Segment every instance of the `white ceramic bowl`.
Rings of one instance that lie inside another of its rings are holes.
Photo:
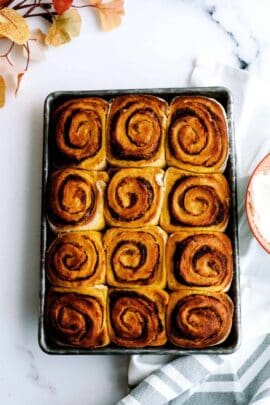
[[[258,229],[256,222],[256,217],[254,214],[256,207],[254,207],[253,202],[251,196],[252,183],[256,175],[260,173],[269,174],[270,177],[270,152],[259,163],[250,177],[247,188],[246,192],[245,205],[246,213],[249,225],[252,232],[254,236],[262,247],[270,254],[270,242],[265,239]],[[270,210],[270,203],[269,208]]]

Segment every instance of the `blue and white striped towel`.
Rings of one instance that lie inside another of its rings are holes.
[[[197,355],[180,357],[136,355],[131,358],[129,369],[129,386],[134,387],[127,396],[120,401],[117,405],[154,405],[169,404],[178,405],[182,404],[197,405],[270,404],[270,273],[269,268],[270,258],[252,237],[247,224],[244,209],[244,199],[248,176],[262,157],[270,151],[270,103],[269,96],[270,84],[266,83],[262,84],[246,72],[203,59],[198,59],[191,77],[191,84],[197,86],[221,85],[230,88],[234,96],[238,178],[239,224],[242,314],[242,344],[239,350],[231,355]]]

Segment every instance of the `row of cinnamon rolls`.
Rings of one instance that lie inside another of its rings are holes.
[[[219,344],[227,338],[230,332],[232,324],[233,304],[230,298],[224,293],[207,292],[203,290],[184,290],[175,292],[170,295],[164,290],[154,288],[126,289],[108,289],[105,285],[73,290],[53,287],[48,291],[45,318],[47,333],[52,341],[59,346],[90,349],[106,346],[110,343],[127,348],[135,348],[164,346],[168,341],[176,346],[184,348],[203,348]]]
[[[112,287],[123,288],[151,287],[166,288],[170,290],[203,288],[207,291],[229,291],[233,275],[233,261],[232,246],[228,237],[224,233],[216,232],[193,233],[189,232],[178,232],[171,234],[167,239],[167,234],[160,228],[156,226],[149,226],[136,229],[111,228],[103,234],[95,231],[72,232],[59,234],[54,240],[47,251],[46,260],[47,277],[52,285],[67,288],[83,288],[105,283]]]
[[[100,170],[105,169],[107,162],[114,167],[143,167],[152,166],[157,167],[174,166],[184,170],[207,173],[212,172],[224,172],[228,155],[228,131],[225,113],[223,107],[216,100],[199,96],[179,96],[172,100],[169,106],[164,99],[149,95],[125,95],[117,97],[109,103],[101,98],[93,97],[69,100],[56,109],[52,118],[55,129],[55,135],[53,139],[53,158],[55,167],[77,167],[85,169]]]
[[[168,232],[183,230],[201,230],[222,231],[226,229],[229,217],[230,193],[227,181],[223,174],[218,173],[204,174],[197,174],[170,167],[166,172],[159,168],[148,167],[140,168],[112,169],[108,172],[90,171],[71,168],[60,170],[52,173],[49,183],[47,212],[50,225],[53,231],[59,232],[84,229],[101,230],[108,226],[132,228],[143,226],[160,224],[162,228]]]

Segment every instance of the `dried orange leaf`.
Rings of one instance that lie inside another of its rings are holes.
[[[124,0],[113,0],[109,2],[105,3],[102,2],[102,0],[95,0],[91,2],[91,4],[96,10],[98,14],[101,23],[101,27],[103,31],[107,31],[111,30],[115,28],[121,24],[121,17],[125,14],[124,7]]]
[[[19,73],[17,76],[17,83],[15,92],[15,96],[17,96],[18,90],[19,90],[22,78],[24,75],[24,73]]]
[[[76,37],[80,34],[81,24],[81,18],[78,12],[74,9],[70,9],[61,15],[53,17],[53,22],[49,29],[44,42],[48,45],[59,46],[66,43],[71,41],[72,37]]]
[[[25,19],[18,13],[14,10],[9,8],[4,8],[0,10],[0,36],[4,37],[9,39],[17,44],[22,45],[28,40],[30,32],[29,33],[29,28]]]
[[[3,77],[4,76],[0,76],[0,108],[2,108],[5,104],[6,88],[5,81]]]
[[[29,38],[28,41],[29,59],[35,61],[39,61],[44,60],[46,56],[45,52],[48,48],[45,42],[46,35],[39,29],[32,30]],[[23,47],[23,54],[26,59],[28,57],[28,53],[25,47]]]
[[[73,0],[53,0],[53,4],[55,9],[57,13],[58,14],[60,15],[71,7]]]
[[[9,5],[12,1],[13,0],[0,0],[0,9],[1,9]]]

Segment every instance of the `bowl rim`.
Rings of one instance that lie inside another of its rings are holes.
[[[251,212],[249,204],[250,204],[250,188],[253,180],[256,175],[256,173],[266,160],[270,159],[270,152],[269,152],[260,160],[253,171],[249,177],[248,183],[246,188],[245,201],[245,210],[248,224],[253,235],[259,244],[266,252],[270,254],[270,241],[268,242],[265,240],[259,231],[254,220],[254,216]]]

